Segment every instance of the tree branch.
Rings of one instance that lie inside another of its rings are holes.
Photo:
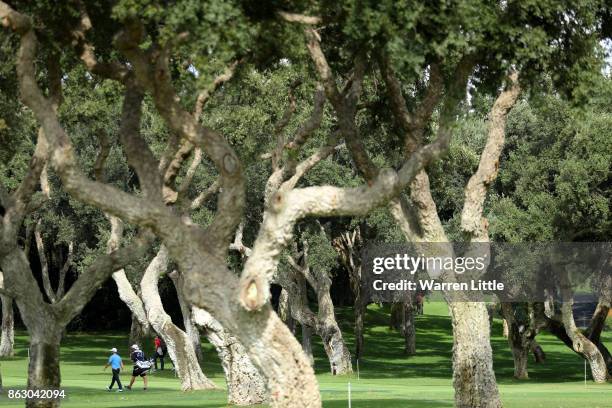
[[[7,13],[6,10],[12,10],[4,2],[0,2],[0,19],[6,22],[6,26],[16,26],[21,36],[20,46],[17,61],[17,70],[22,100],[33,112],[43,129],[52,149],[52,161],[63,183],[65,189],[76,198],[86,203],[94,205],[107,212],[113,213],[131,222],[152,226],[158,221],[173,217],[166,208],[154,204],[147,200],[133,196],[108,185],[89,180],[78,168],[70,141],[61,126],[53,109],[49,109],[51,103],[44,97],[37,84],[34,63],[36,55],[36,38],[27,17],[13,17],[20,13],[13,12]],[[23,21],[28,21],[24,26]]]
[[[72,265],[73,249],[74,246],[72,240],[68,247],[68,253],[64,264],[61,269],[59,274],[58,285],[55,294],[55,299],[60,299],[64,296],[65,290],[65,280],[67,273]]]
[[[42,221],[38,220],[34,232],[35,240],[39,259],[41,267],[41,272],[44,291],[51,303],[55,303],[56,301],[55,293],[52,288],[49,275],[49,268],[48,263],[46,258],[45,249],[40,230]]]
[[[204,151],[214,164],[220,175],[220,183],[221,187],[217,205],[218,210],[213,221],[208,227],[206,233],[211,235],[211,249],[218,254],[226,253],[232,235],[240,220],[245,200],[244,179],[240,162],[234,151],[224,138],[216,132],[199,124],[197,118],[182,108],[179,102],[179,98],[172,85],[168,65],[168,49],[164,48],[159,52],[146,54],[138,47],[142,36],[142,26],[135,24],[127,26],[123,34],[118,37],[117,43],[123,52],[131,61],[140,84],[151,91],[156,108],[172,131],[199,147]],[[153,71],[149,62],[149,56],[154,64]]]
[[[158,171],[159,164],[155,158],[147,143],[140,134],[140,126],[142,109],[143,95],[134,82],[129,77],[126,80],[126,88],[123,102],[121,124],[119,132],[121,142],[127,157],[128,164],[135,169],[143,194],[146,199],[154,202],[161,206],[162,190],[161,178]]]
[[[202,114],[205,105],[209,99],[212,93],[232,78],[235,72],[237,67],[243,60],[238,60],[229,65],[223,73],[217,76],[213,81],[211,88],[205,89],[200,92],[197,97],[195,106],[194,110],[194,114],[195,118],[199,120]]]
[[[285,12],[283,11],[276,12],[282,20],[293,23],[298,23],[308,25],[315,25],[321,23],[322,19],[316,16],[310,16],[301,14]]]
[[[507,114],[514,105],[520,92],[517,72],[512,72],[509,76],[509,87],[500,93],[496,100],[490,113],[488,136],[486,144],[481,156],[478,169],[470,179],[464,191],[465,199],[461,217],[461,229],[471,239],[475,239],[479,241],[488,241],[488,221],[483,216],[483,207],[488,188],[495,179],[499,168],[499,158],[503,149],[505,136],[505,127]]]

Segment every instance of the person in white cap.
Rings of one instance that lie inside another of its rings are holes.
[[[113,352],[109,358],[107,363],[104,367],[104,371],[110,365],[112,370],[112,380],[110,386],[108,387],[108,391],[111,391],[116,381],[118,388],[118,392],[123,392],[123,389],[120,378],[120,372],[124,366],[123,362],[121,358],[117,353],[117,349],[113,347],[110,351]]]
[[[131,390],[137,376],[143,377],[144,387],[145,392],[148,387],[148,380],[146,376],[148,371],[151,369],[151,362],[146,360],[143,352],[139,348],[137,344],[131,345],[132,352],[130,357],[134,364],[132,375],[129,386],[127,386],[127,390]]]

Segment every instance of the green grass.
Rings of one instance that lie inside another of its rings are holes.
[[[388,308],[369,307],[366,319],[366,352],[360,363],[360,377],[334,377],[328,374],[328,366],[321,344],[315,344],[316,370],[325,407],[334,408],[347,407],[347,382],[352,382],[352,406],[356,408],[394,408],[398,407],[441,408],[453,406],[453,392],[451,380],[451,362],[452,340],[450,322],[445,303],[425,303],[425,316],[417,316],[417,356],[407,357],[403,356],[403,340],[399,334],[388,329]],[[150,376],[150,389],[144,393],[141,380],[137,380],[134,391],[121,394],[104,391],[110,380],[110,373],[101,371],[110,347],[127,348],[126,333],[73,334],[67,336],[62,345],[62,384],[69,396],[62,406],[99,408],[108,407],[226,407],[225,390],[181,393],[178,381],[169,370]],[[526,381],[513,380],[512,358],[506,341],[501,335],[501,321],[495,320],[493,328],[492,345],[494,350],[496,374],[505,408],[527,408],[612,407],[612,384],[596,385],[589,381],[585,387],[583,360],[551,336],[541,335],[537,338],[547,354],[548,361],[541,366],[530,361],[529,369],[530,379]],[[20,332],[16,341],[16,357],[2,361],[1,369],[4,388],[24,388],[27,365],[27,337]],[[221,387],[225,386],[222,371],[214,350],[206,343],[204,350],[206,360],[204,372]],[[339,313],[350,348],[353,344],[351,311],[343,308]],[[21,406],[24,404],[8,400],[5,394],[0,397],[0,406]],[[612,347],[612,334],[608,331],[603,335],[608,347]],[[125,383],[129,381],[129,370],[122,377]],[[149,343],[145,350],[153,350]]]

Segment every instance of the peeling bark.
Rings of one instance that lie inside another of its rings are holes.
[[[338,238],[334,239],[332,244],[340,256],[341,261],[348,273],[350,283],[354,298],[353,312],[354,310],[355,355],[356,359],[360,358],[364,349],[363,320],[367,305],[366,300],[362,294],[361,266],[360,251],[362,245],[361,228],[357,227],[352,233],[348,231],[342,234]]]
[[[296,324],[295,320],[292,315],[290,308],[289,297],[288,290],[282,289],[279,297],[278,314],[281,319],[287,326],[292,333],[295,333],[296,328]]]
[[[308,243],[304,240],[299,264],[292,257],[288,259],[292,269],[288,273],[288,277],[279,277],[279,283],[289,292],[290,308],[293,317],[303,326],[311,326],[321,338],[326,353],[330,363],[330,370],[333,375],[341,375],[351,373],[352,369],[351,357],[335,317],[334,306],[330,294],[331,280],[326,272],[311,269],[308,264]],[[316,315],[311,311],[308,305],[306,281],[313,288],[317,296],[318,311]]]
[[[185,299],[185,297],[182,291],[182,285],[180,282],[181,277],[178,271],[174,270],[169,276],[173,282],[175,287],[183,319],[186,334],[191,340],[199,364],[203,364],[203,356],[201,346],[200,333],[193,320],[192,311]]]
[[[584,335],[576,326],[573,314],[573,296],[569,278],[566,271],[562,270],[560,274],[560,280],[561,292],[563,300],[561,310],[563,325],[568,336],[571,340],[573,350],[587,360],[590,366],[593,381],[597,383],[605,383],[608,378],[608,373],[606,363],[601,353],[595,344]]]
[[[455,388],[455,406],[461,408],[471,408],[475,407],[488,408],[501,408],[502,404],[500,399],[493,369],[492,351],[490,341],[490,329],[487,310],[485,304],[481,302],[449,302],[449,308],[451,313],[453,328],[453,384]]]
[[[169,259],[167,250],[163,246],[148,266],[142,278],[140,285],[145,308],[149,322],[153,328],[162,338],[166,344],[169,354],[181,383],[181,389],[185,391],[192,390],[213,389],[217,388],[212,381],[205,376],[200,367],[192,341],[186,333],[173,324],[170,317],[165,311],[162,305],[158,289],[158,280],[167,267]]]
[[[267,392],[264,379],[249,358],[245,349],[235,337],[230,334],[205,310],[194,307],[192,311],[194,322],[203,327],[205,336],[216,349],[219,355],[225,375],[228,389],[228,403],[238,405],[251,405],[264,403],[267,399]]]

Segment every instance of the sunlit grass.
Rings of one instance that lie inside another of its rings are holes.
[[[348,383],[351,382],[352,406],[356,408],[453,407],[453,392],[451,378],[452,335],[446,305],[442,303],[425,303],[425,316],[417,316],[417,355],[410,357],[403,356],[403,340],[398,333],[388,328],[388,308],[370,307],[367,314],[365,353],[359,364],[359,380],[356,373],[349,377],[334,377],[328,374],[328,364],[320,343],[315,344],[316,368],[325,407],[347,407]],[[150,376],[150,390],[142,391],[142,381],[138,379],[133,391],[120,394],[107,392],[105,388],[110,383],[110,371],[102,371],[109,347],[117,347],[127,356],[127,333],[70,333],[64,341],[62,347],[62,383],[69,397],[62,406],[75,407],[226,407],[225,390],[185,393],[180,391],[179,382],[170,369]],[[589,381],[584,385],[584,362],[577,355],[551,336],[541,334],[538,338],[549,359],[542,366],[530,361],[529,368],[530,379],[526,381],[514,381],[511,355],[505,339],[501,335],[501,321],[494,320],[492,342],[495,358],[495,369],[505,407],[528,408],[612,407],[612,384],[596,385]],[[2,360],[1,369],[4,388],[25,388],[27,364],[27,339],[24,333],[18,333],[15,358]],[[222,370],[213,348],[205,343],[205,373],[221,387],[225,386]],[[351,310],[343,308],[338,311],[349,346],[353,347]],[[0,406],[23,406],[22,402],[8,401],[5,393],[0,398]],[[612,347],[612,334],[609,330],[603,336],[608,347]],[[129,381],[129,368],[122,377],[125,384]],[[145,344],[145,351],[152,352],[152,344]]]

